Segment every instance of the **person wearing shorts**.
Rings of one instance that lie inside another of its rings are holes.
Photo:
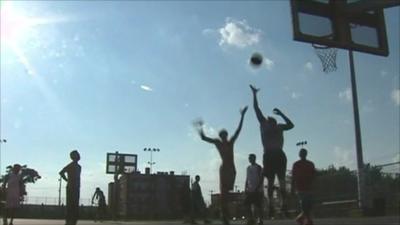
[[[235,132],[229,140],[228,137],[228,132],[224,129],[219,132],[219,138],[213,138],[207,137],[204,133],[202,126],[203,122],[198,123],[199,127],[199,132],[201,139],[207,142],[211,143],[215,145],[219,153],[222,160],[222,164],[219,169],[220,183],[220,188],[222,220],[224,225],[229,225],[228,200],[229,191],[233,191],[236,174],[236,171],[234,163],[234,144],[239,135],[242,127],[244,116],[247,110],[247,106],[240,111],[241,117],[238,127]]]
[[[312,225],[313,223],[311,218],[312,200],[312,186],[315,179],[316,172],[314,164],[310,161],[306,159],[307,155],[307,149],[302,148],[299,153],[300,159],[293,164],[292,171],[292,188],[295,188],[299,197],[301,208],[301,213],[297,216],[296,221],[299,225]]]
[[[287,162],[286,156],[283,150],[284,139],[283,132],[292,129],[294,125],[289,118],[278,109],[274,107],[273,113],[280,116],[285,122],[284,124],[278,123],[274,117],[265,117],[259,107],[257,97],[258,89],[252,85],[250,85],[253,95],[253,104],[256,115],[260,125],[261,136],[264,152],[263,159],[264,175],[267,179],[268,185],[269,211],[270,217],[274,217],[274,208],[272,199],[274,187],[275,178],[277,175],[279,182],[279,187],[282,199],[282,206],[281,211],[287,215],[286,200],[286,183],[285,181]]]
[[[264,197],[263,184],[264,177],[263,176],[263,170],[261,166],[256,163],[256,154],[249,154],[249,160],[250,164],[247,168],[246,172],[245,195],[245,203],[247,214],[247,225],[251,225],[255,222],[254,218],[255,216],[251,207],[254,206],[255,210],[258,215],[258,220],[257,225],[263,225],[263,201]]]

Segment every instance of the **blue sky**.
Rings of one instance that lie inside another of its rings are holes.
[[[150,156],[143,147],[159,148],[161,152],[154,154],[155,171],[172,171],[202,176],[203,194],[218,190],[219,155],[213,146],[201,141],[192,126],[192,121],[200,117],[206,122],[206,132],[213,137],[222,127],[233,133],[239,121],[239,108],[249,104],[242,131],[235,146],[235,161],[238,173],[236,183],[243,190],[248,153],[256,153],[261,164],[262,149],[258,124],[252,106],[252,97],[248,85],[253,84],[260,88],[259,101],[264,114],[271,114],[274,107],[280,108],[295,123],[295,128],[285,134],[285,148],[289,167],[297,158],[296,141],[308,140],[309,157],[320,169],[332,165],[356,168],[353,117],[350,90],[350,80],[347,51],[339,50],[337,62],[338,71],[324,75],[319,60],[309,44],[293,41],[289,1],[221,2],[200,1],[182,2],[113,2],[103,1],[39,2],[2,2],[1,71],[1,138],[8,140],[2,144],[2,167],[15,163],[27,164],[43,174],[43,179],[28,187],[29,197],[57,196],[59,170],[70,161],[68,155],[73,148],[81,151],[82,179],[82,198],[89,198],[97,185],[106,190],[113,176],[105,174],[105,153],[117,151],[138,154],[139,170],[143,171]],[[388,58],[355,52],[361,123],[365,162],[379,164],[399,161],[399,109],[400,101],[399,78],[399,9],[394,8],[385,10],[390,54]],[[248,65],[248,59],[253,52],[261,52],[265,59],[261,68],[255,69]]]

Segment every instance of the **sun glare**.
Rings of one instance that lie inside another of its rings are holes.
[[[17,11],[19,10],[14,9],[10,2],[4,2],[1,8],[1,40],[3,44],[9,45],[13,45],[17,43],[21,38],[28,34],[29,27],[34,25],[32,20],[24,15],[22,11]]]

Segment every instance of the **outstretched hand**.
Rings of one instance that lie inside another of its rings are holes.
[[[245,114],[248,108],[248,106],[243,107],[245,108],[240,109],[240,112],[242,116]]]
[[[250,85],[251,91],[252,89],[253,94],[255,94],[261,89],[254,87],[256,86]]]
[[[274,108],[273,111],[273,113],[278,115],[282,115],[282,113],[278,108]]]

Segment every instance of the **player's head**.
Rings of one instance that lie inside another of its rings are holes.
[[[199,182],[200,180],[200,176],[198,175],[195,176],[195,181]]]
[[[12,168],[12,172],[16,174],[18,174],[20,172],[21,168],[22,168],[20,164],[14,164]]]
[[[78,151],[76,150],[74,150],[70,152],[70,158],[74,161],[79,161],[80,159],[80,155]]]
[[[219,138],[220,136],[221,140],[227,140],[228,134],[228,132],[224,129],[222,129],[219,133]]]
[[[100,191],[100,188],[98,187],[96,187],[96,191]]]
[[[249,157],[248,158],[250,163],[253,164],[256,162],[256,155],[254,154],[249,154]]]
[[[300,149],[299,153],[299,157],[302,159],[306,159],[308,151],[307,153],[307,150],[305,148],[301,148],[303,149]]]

